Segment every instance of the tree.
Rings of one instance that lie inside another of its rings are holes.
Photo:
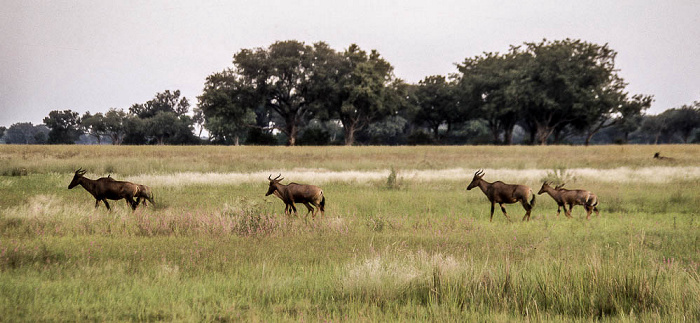
[[[45,144],[47,140],[49,129],[44,125],[33,125],[29,122],[25,123],[15,123],[8,128],[4,134],[5,142],[9,144]]]
[[[231,142],[238,146],[240,136],[246,132],[248,128],[254,126],[256,119],[256,115],[251,106],[255,104],[256,100],[252,84],[245,84],[244,79],[239,77],[231,70],[227,69],[222,72],[208,76],[204,88],[202,95],[198,97],[200,110],[204,121],[204,126],[209,130],[211,138],[219,142]]]
[[[80,121],[79,114],[70,110],[61,111],[55,110],[50,112],[48,116],[43,119],[44,124],[50,129],[48,136],[48,144],[74,144],[79,138],[82,133],[80,129]]]
[[[466,114],[460,109],[459,101],[456,96],[456,86],[453,82],[448,82],[444,76],[437,75],[433,76],[429,76],[419,82],[413,95],[413,98],[419,108],[415,117],[414,122],[418,124],[426,124],[432,133],[436,142],[440,142],[443,139],[439,132],[440,126],[446,125],[446,130],[444,136],[448,136],[454,124],[466,120]]]
[[[123,141],[126,134],[126,123],[127,115],[125,111],[121,109],[117,110],[118,109],[111,108],[105,114],[103,118],[105,134],[111,138],[113,145],[121,145]]]
[[[369,55],[353,43],[344,53],[345,62],[349,65],[339,70],[341,76],[338,91],[337,102],[330,107],[342,123],[345,134],[345,145],[354,145],[356,132],[364,128],[372,121],[391,114],[390,105],[386,103],[388,96],[387,89],[393,78],[393,67],[374,49]]]
[[[641,130],[654,136],[654,144],[659,144],[662,136],[666,136],[670,134],[671,130],[669,126],[668,117],[669,117],[668,113],[660,113],[662,114],[644,116],[641,125]]]
[[[668,121],[669,128],[675,133],[679,135],[684,143],[688,143],[691,135],[695,129],[700,128],[700,101],[696,101],[691,105],[687,104],[677,108],[667,110],[670,115]]]
[[[81,118],[81,126],[83,130],[87,132],[87,134],[96,138],[98,144],[101,144],[101,138],[107,134],[107,130],[105,121],[103,113],[97,113],[93,116],[88,110]]]
[[[131,118],[127,119],[125,126],[126,134],[124,140],[125,143],[136,144],[145,144],[149,143],[164,144],[190,144],[198,142],[193,133],[193,126],[194,122],[190,116],[186,115],[189,111],[189,103],[186,97],[180,98],[180,91],[178,90],[171,92],[167,90],[161,93],[156,93],[155,97],[143,104],[134,104],[129,108],[130,114],[141,120],[137,121]]]
[[[135,115],[130,115],[125,116],[127,117],[123,119],[124,132],[124,136],[122,142],[123,144],[138,145],[143,145],[149,143],[148,123],[147,119],[142,119]]]
[[[265,106],[266,110],[274,113],[280,118],[274,126],[288,136],[287,144],[291,146],[295,145],[299,127],[312,116],[314,99],[310,92],[313,72],[315,68],[314,61],[315,54],[314,47],[306,45],[301,42],[291,40],[275,42],[267,48],[244,49],[234,55],[234,67],[232,71],[240,85],[244,86],[248,93],[252,93],[255,99],[250,101],[254,104],[259,103]]]
[[[5,132],[8,129],[4,126],[0,126],[0,138],[2,138],[3,137]]]
[[[170,93],[170,89],[160,93],[156,93],[155,97],[143,104],[134,104],[129,108],[129,112],[137,116],[142,119],[153,117],[159,112],[171,112],[179,117],[186,114],[189,110],[189,103],[186,97],[180,98],[180,89]]]
[[[547,143],[547,139],[558,129],[563,129],[565,125],[573,123],[584,118],[596,119],[590,116],[596,114],[599,107],[591,103],[596,100],[595,93],[601,93],[603,89],[610,87],[616,71],[614,65],[616,53],[606,45],[599,45],[576,40],[564,39],[566,40],[549,42],[545,40],[539,43],[526,43],[524,73],[517,85],[521,100],[525,100],[526,109],[523,114],[530,124],[534,125],[536,133],[536,140],[543,145]]]
[[[643,119],[642,115],[651,105],[654,98],[650,96],[636,95],[630,99],[626,99],[619,105],[617,110],[618,116],[615,121],[615,125],[623,134],[623,142],[628,144],[629,138],[629,134],[635,131],[641,126]]]
[[[513,130],[522,113],[523,107],[523,101],[519,99],[521,95],[517,87],[519,79],[523,77],[522,65],[525,58],[518,47],[512,47],[509,53],[504,55],[497,53],[485,53],[481,56],[465,59],[463,63],[457,66],[460,72],[459,76],[460,105],[471,108],[478,116],[486,121],[496,144],[503,143],[507,145],[512,144],[512,138]],[[503,140],[499,139],[503,133]]]

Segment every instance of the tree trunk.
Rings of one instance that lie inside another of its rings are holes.
[[[293,120],[292,121],[288,120],[286,120],[285,134],[287,134],[288,138],[287,146],[295,146],[296,143],[297,127]]]
[[[537,130],[536,136],[538,141],[540,145],[547,145],[547,140],[553,131],[553,129],[545,126],[542,126],[538,125]]]
[[[513,128],[509,128],[511,129],[506,129],[504,135],[504,145],[510,146],[513,142]]]

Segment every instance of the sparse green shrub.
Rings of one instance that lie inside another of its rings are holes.
[[[566,183],[574,183],[577,179],[574,173],[569,170],[563,166],[558,166],[547,172],[546,176],[541,179],[544,183],[544,181],[552,183],[554,185],[560,185]]]

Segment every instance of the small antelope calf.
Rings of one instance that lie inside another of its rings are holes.
[[[590,219],[591,212],[595,211],[597,216],[599,216],[599,210],[597,209],[598,199],[596,195],[589,191],[585,190],[569,190],[563,188],[564,184],[559,185],[554,188],[552,188],[548,182],[544,182],[538,194],[548,193],[555,201],[558,205],[557,216],[559,216],[561,207],[563,207],[565,211],[565,215],[571,219],[571,215],[572,209],[574,205],[582,205],[587,213],[586,219]],[[567,204],[569,205],[569,210],[565,209]]]

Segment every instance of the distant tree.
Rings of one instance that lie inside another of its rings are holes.
[[[232,70],[228,69],[221,72],[213,74],[207,77],[202,95],[198,97],[199,105],[204,126],[208,129],[213,140],[217,142],[239,144],[240,136],[245,134],[249,127],[256,125],[256,115],[253,108],[257,101],[252,84],[244,84],[244,79],[238,77]]]
[[[123,141],[126,134],[126,123],[127,115],[125,111],[121,109],[117,110],[118,109],[111,108],[105,114],[103,118],[105,133],[107,135],[110,137],[113,145],[121,145]]]
[[[181,91],[179,89],[171,93],[169,89],[161,93],[156,93],[155,97],[143,104],[134,104],[129,108],[129,112],[137,116],[142,119],[153,117],[159,112],[172,112],[178,117],[186,114],[189,110],[190,105],[186,97],[180,98]]]
[[[368,54],[353,43],[343,54],[345,62],[350,65],[340,69],[340,73],[347,73],[345,77],[341,77],[339,86],[338,101],[330,107],[334,113],[343,124],[345,141],[345,145],[353,145],[355,141],[355,134],[375,120],[391,114],[392,105],[387,102],[389,97],[388,88],[393,79],[393,66],[383,59],[377,51],[373,50]]]
[[[87,110],[81,118],[80,124],[82,128],[87,134],[96,138],[98,144],[101,144],[101,138],[107,134],[107,129],[103,113],[97,113],[93,115]]]
[[[670,116],[666,113],[662,113],[657,115],[650,115],[644,116],[641,125],[641,130],[646,133],[652,135],[654,139],[654,144],[659,144],[662,137],[668,135],[672,132],[669,126],[668,117]]]
[[[637,130],[641,126],[643,119],[642,115],[651,105],[654,98],[650,96],[636,95],[629,99],[625,99],[620,104],[616,110],[618,116],[615,122],[615,126],[623,133],[623,143],[629,143],[629,134]]]
[[[669,127],[674,133],[678,134],[684,143],[688,143],[691,135],[695,129],[700,128],[700,101],[696,101],[692,104],[687,104],[677,108],[667,110],[668,115],[668,123]]]
[[[260,102],[267,110],[277,115],[279,124],[273,125],[288,136],[288,145],[292,146],[296,144],[296,137],[302,124],[313,116],[314,102],[315,98],[310,91],[312,87],[312,76],[316,68],[315,53],[314,47],[298,41],[278,41],[267,48],[244,49],[234,55],[234,66],[231,70],[239,84],[254,95],[247,108],[253,109]]]
[[[48,144],[74,144],[79,138],[82,133],[80,126],[80,121],[79,114],[70,110],[61,111],[55,110],[50,112],[48,116],[43,119],[44,124],[50,129],[48,136]]]
[[[4,135],[4,134],[7,129],[5,126],[0,126],[0,140]]]
[[[6,143],[11,144],[46,144],[49,129],[44,125],[33,125],[29,122],[25,123],[16,123],[12,125],[5,131],[4,138]]]
[[[442,137],[439,130],[441,126],[446,125],[446,130],[443,136],[448,136],[453,127],[456,123],[463,122],[466,118],[466,114],[464,110],[460,108],[460,102],[456,93],[456,84],[448,82],[444,76],[436,75],[434,76],[429,76],[419,82],[412,97],[419,108],[415,116],[414,122],[418,124],[426,124],[432,133],[436,142],[440,142]]]
[[[539,43],[526,43],[523,76],[519,81],[516,87],[519,93],[519,99],[524,101],[526,108],[524,112],[527,123],[534,125],[536,133],[536,140],[541,144],[546,144],[548,139],[555,131],[584,118],[593,120],[597,118],[590,116],[600,113],[600,107],[592,103],[596,98],[591,94],[602,93],[601,89],[608,88],[616,72],[614,64],[616,53],[606,45],[599,45],[576,40],[564,39],[566,40],[549,42],[545,40]]]
[[[124,144],[135,145],[143,145],[149,143],[149,137],[148,128],[149,124],[147,119],[142,119],[135,115],[128,115],[123,121],[124,130],[124,134],[123,138],[121,142]]]
[[[196,123],[198,130],[197,138],[201,138],[202,133],[204,128],[204,124],[206,120],[206,119],[203,112],[201,108],[197,107],[196,106],[193,110],[193,115],[192,119],[195,125]]]
[[[129,113],[142,121],[137,121],[129,118],[125,128],[127,131],[123,142],[133,144],[190,144],[198,142],[193,133],[194,120],[186,114],[189,112],[189,103],[186,97],[181,98],[179,89],[173,92],[167,91],[160,93],[156,93],[155,97],[143,104],[134,104],[129,108]]]
[[[519,91],[518,84],[524,73],[523,69],[525,56],[518,47],[512,47],[509,53],[505,54],[493,53],[485,53],[481,56],[465,59],[463,63],[457,66],[460,73],[458,77],[460,100],[459,105],[472,110],[480,118],[486,121],[493,137],[494,143],[498,144],[502,143],[508,145],[512,144],[513,129],[520,118],[524,109],[524,101],[519,98],[523,95]],[[467,113],[463,112],[466,120]],[[503,134],[503,140],[501,140],[501,134]]]

